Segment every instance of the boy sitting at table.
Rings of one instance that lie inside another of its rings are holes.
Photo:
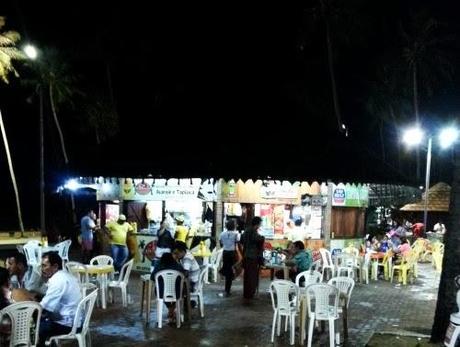
[[[295,281],[296,276],[300,273],[309,269],[309,268],[312,263],[312,255],[310,251],[305,249],[305,244],[301,241],[294,241],[290,247],[292,254],[292,256],[284,261],[285,265],[290,267],[289,272],[289,276],[292,281]],[[282,270],[276,271],[276,277],[280,279],[284,279],[284,274]]]

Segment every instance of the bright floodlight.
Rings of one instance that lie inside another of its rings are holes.
[[[80,184],[78,183],[76,179],[71,179],[67,181],[64,187],[67,189],[74,191],[80,188]]]
[[[35,47],[29,44],[24,47],[24,52],[27,56],[29,58],[33,60],[36,59],[37,55],[38,55],[37,51]]]
[[[417,145],[421,143],[423,138],[423,131],[419,128],[415,128],[404,131],[403,140],[406,144],[411,145]]]
[[[451,128],[446,128],[442,130],[439,136],[439,138],[440,144],[442,148],[447,148],[450,146],[458,139],[459,133],[458,129],[457,129],[453,127],[449,127]]]

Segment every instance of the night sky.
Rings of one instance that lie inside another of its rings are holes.
[[[457,70],[460,66],[458,40],[460,25],[456,17],[459,9],[455,1],[333,1],[338,9],[332,24],[337,91],[343,119],[349,130],[347,137],[339,131],[334,117],[327,61],[324,24],[315,20],[316,1],[297,2],[291,5],[223,6],[162,7],[141,2],[95,4],[83,1],[49,3],[5,0],[0,7],[0,15],[7,16],[7,27],[21,33],[24,42],[30,41],[39,47],[55,47],[71,66],[83,95],[75,98],[73,108],[64,106],[58,115],[62,121],[70,157],[70,170],[63,166],[57,134],[49,112],[46,108],[46,156],[48,190],[52,189],[68,171],[81,175],[140,176],[150,174],[166,177],[224,177],[302,179],[323,181],[329,179],[353,182],[399,182],[421,185],[415,178],[414,151],[403,150],[400,167],[395,160],[399,135],[392,126],[384,125],[383,134],[386,158],[382,158],[378,118],[366,109],[373,85],[379,84],[377,70],[385,64],[397,64],[403,53],[401,30],[410,20],[412,13],[423,10],[442,23],[436,37],[446,39],[443,45],[454,72],[449,79],[438,82],[430,95],[422,93],[420,107],[423,124],[432,128],[458,118],[460,83]],[[10,86],[0,85],[0,107],[4,116],[24,204],[27,226],[36,223],[38,208],[38,102],[31,89],[12,76]],[[121,129],[118,135],[97,146],[93,134],[85,130],[84,105],[95,90],[109,93],[109,75]],[[433,181],[450,179],[450,154],[434,150]],[[12,205],[12,195],[5,157],[0,155],[1,190],[6,205]],[[410,108],[397,121],[401,126],[414,119]],[[408,79],[408,66],[401,63],[401,79]],[[26,67],[18,66],[22,79],[27,79],[30,72]]]

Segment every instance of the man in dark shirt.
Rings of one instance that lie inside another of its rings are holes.
[[[263,236],[259,235],[258,230],[260,228],[262,221],[260,217],[254,217],[251,223],[251,227],[246,230],[241,237],[240,244],[242,247],[244,274],[244,299],[252,299],[256,291],[258,285],[260,260],[263,259],[263,246],[265,240]]]

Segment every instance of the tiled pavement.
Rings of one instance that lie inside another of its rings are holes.
[[[126,310],[118,303],[110,304],[107,310],[96,309],[93,319],[92,332],[93,346],[115,347],[128,346],[138,347],[147,346],[274,346],[270,342],[272,311],[270,299],[267,289],[269,284],[269,279],[261,279],[260,295],[249,305],[242,305],[242,281],[236,281],[230,299],[218,296],[224,283],[206,285],[205,290],[205,318],[199,318],[198,312],[194,309],[192,323],[186,323],[179,329],[165,324],[161,330],[156,327],[155,309],[153,308],[150,327],[145,327],[145,320],[139,316],[140,285],[138,274],[133,273],[129,290],[133,301]],[[393,331],[408,331],[429,334],[432,324],[436,302],[439,277],[432,269],[430,264],[419,264],[419,275],[414,284],[403,286],[381,280],[371,281],[369,285],[357,284],[352,295],[349,312],[349,346],[364,346],[374,332]],[[275,337],[275,346],[289,346],[288,332],[279,337]],[[326,333],[314,342],[315,346],[327,345]],[[297,346],[299,340],[297,334],[296,339]]]

